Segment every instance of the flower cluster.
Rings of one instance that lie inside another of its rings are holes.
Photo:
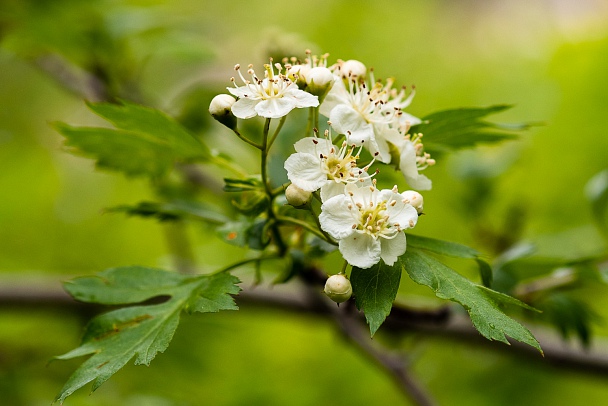
[[[315,216],[310,197],[314,196],[322,203],[318,217],[318,234],[337,245],[344,259],[353,266],[367,269],[380,261],[392,266],[406,250],[406,237],[404,231],[415,226],[423,206],[422,196],[413,189],[400,194],[396,185],[393,189],[378,189],[375,176],[379,173],[378,169],[369,172],[373,164],[391,164],[400,170],[409,186],[418,190],[429,190],[432,186],[431,180],[419,172],[436,163],[425,150],[422,141],[422,134],[410,132],[410,128],[423,123],[420,119],[403,111],[412,103],[416,89],[396,88],[394,78],[376,82],[373,71],[356,60],[338,61],[330,66],[327,54],[317,58],[308,51],[304,62],[294,58],[285,58],[282,63],[271,63],[264,65],[264,76],[259,78],[250,64],[247,71],[250,79],[244,77],[238,64],[235,68],[243,84],[239,86],[232,77],[233,87],[226,88],[236,99],[228,95],[218,95],[211,104],[210,111],[215,118],[235,131],[240,137],[268,154],[267,145],[272,145],[274,138],[259,145],[243,137],[237,130],[237,118],[246,119],[258,116],[268,119],[283,118],[295,108],[308,108],[310,112],[307,131],[294,144],[295,152],[287,158],[284,164],[290,184],[286,191],[288,203],[300,208],[309,209]],[[328,128],[319,134],[319,113],[328,118]]]

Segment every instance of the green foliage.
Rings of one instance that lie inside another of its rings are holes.
[[[55,128],[66,137],[66,146],[70,147],[71,152],[95,159],[98,167],[122,172],[129,176],[141,176],[158,177],[167,173],[176,162],[191,162],[210,158],[210,153],[207,147],[191,135],[177,122],[158,110],[126,102],[121,104],[101,103],[88,103],[89,108],[98,115],[112,123],[117,128],[113,129],[96,127],[75,127],[62,123],[56,123]]]
[[[591,203],[592,213],[596,222],[605,236],[608,237],[608,221],[606,213],[608,206],[608,169],[607,169],[600,172],[588,181],[586,188],[587,197]]]
[[[159,202],[150,202],[144,201],[134,205],[121,205],[105,209],[105,211],[111,213],[124,213],[130,216],[138,216],[142,217],[155,218],[161,221],[172,221],[187,218],[191,218],[214,224],[223,224],[228,221],[227,217],[220,213],[211,209],[201,202],[176,200],[176,201],[167,202],[163,203]]]
[[[473,283],[422,250],[409,247],[402,259],[404,268],[414,282],[430,287],[439,298],[450,300],[459,303],[467,310],[476,329],[485,337],[491,340],[497,340],[508,344],[507,336],[532,346],[542,352],[539,343],[527,329],[503,313],[499,306],[505,304],[516,305],[529,309],[530,307],[514,298]]]
[[[397,294],[400,282],[402,270],[402,267],[398,261],[393,266],[389,266],[382,261],[370,268],[364,269],[353,267],[350,278],[356,303],[358,309],[364,312],[365,316],[370,328],[370,333],[372,337],[390,313],[392,306]]]
[[[189,277],[157,269],[138,267],[123,267],[106,270],[96,276],[79,278],[67,283],[64,288],[76,299],[85,302],[110,305],[133,304],[133,306],[122,308],[95,317],[87,326],[81,345],[77,348],[56,358],[65,360],[86,355],[93,355],[72,374],[54,401],[63,402],[69,395],[89,382],[93,381],[92,391],[96,389],[134,357],[135,363],[148,365],[158,352],[163,352],[168,346],[178,325],[181,312],[217,312],[221,310],[236,310],[237,308],[231,296],[238,293],[239,289],[235,284],[239,282],[237,278],[225,273],[220,274]],[[137,304],[152,298],[170,298],[160,304]]]
[[[480,258],[480,253],[472,248],[456,243],[431,238],[408,234],[407,240],[409,246],[442,255],[460,258],[471,259],[475,259],[478,265],[481,278],[484,286],[490,287],[493,279],[492,267],[487,262]]]
[[[446,110],[434,113],[424,117],[422,123],[411,128],[410,133],[424,133],[424,144],[427,151],[436,154],[447,151],[470,147],[483,143],[494,143],[515,138],[513,132],[525,130],[531,126],[530,124],[512,124],[506,125],[490,123],[482,120],[486,116],[504,111],[512,107],[507,105],[496,105],[485,108],[463,108]]]

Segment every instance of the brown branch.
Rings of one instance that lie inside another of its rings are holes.
[[[511,346],[487,340],[476,331],[467,317],[448,306],[433,310],[413,310],[396,303],[379,332],[387,334],[418,334],[460,341],[478,347],[482,346],[493,351],[501,351],[513,356],[524,357],[526,361],[552,365],[559,368],[608,377],[608,352],[603,343],[598,343],[586,350],[564,342],[552,332],[544,328],[537,327],[533,329],[545,353],[544,359],[534,348],[518,342],[512,342]],[[54,308],[81,313],[90,313],[100,309],[100,306],[75,301],[61,287],[60,280],[69,280],[70,276],[60,277],[10,277],[4,276],[0,282],[0,308],[5,310]],[[299,312],[327,317],[334,317],[325,305],[302,292],[301,286],[283,285],[269,289],[258,286],[254,288],[246,288],[235,298],[240,306],[261,306],[293,312]],[[356,318],[363,322],[363,316],[357,313]]]

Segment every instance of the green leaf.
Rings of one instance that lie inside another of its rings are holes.
[[[608,216],[605,215],[608,208],[608,169],[607,169],[600,172],[591,178],[586,185],[585,190],[588,199],[591,203],[592,213],[597,224],[605,236],[608,236]]]
[[[485,108],[463,108],[446,110],[434,113],[423,118],[423,123],[412,127],[410,133],[424,133],[423,141],[427,151],[433,153],[440,153],[444,151],[471,147],[481,143],[492,143],[515,138],[514,131],[520,131],[528,128],[533,124],[517,124],[503,125],[486,122],[480,119],[486,116],[504,111],[512,107],[507,105],[496,105]]]
[[[211,209],[199,202],[189,201],[175,201],[162,203],[160,202],[148,202],[144,201],[134,205],[121,205],[105,209],[105,212],[114,213],[124,213],[130,216],[152,217],[162,221],[168,221],[177,220],[185,217],[189,217],[209,223],[214,224],[222,224],[230,221],[226,216]]]
[[[170,170],[175,162],[200,160],[210,157],[208,149],[199,141],[192,136],[176,122],[158,110],[124,102],[121,106],[108,103],[87,104],[93,111],[114,124],[117,129],[94,127],[76,127],[61,123],[55,123],[54,127],[66,138],[66,145],[73,153],[96,159],[98,168],[120,171],[129,176],[162,176]]]
[[[263,250],[268,244],[270,242],[268,230],[268,221],[265,219],[258,219],[254,220],[248,219],[244,219],[241,221],[229,222],[218,228],[217,231],[220,237],[225,241],[233,245],[242,247],[247,246],[252,249],[259,250]]]
[[[146,135],[158,140],[163,141],[181,156],[188,158],[203,157],[209,157],[210,153],[206,146],[195,138],[178,123],[167,115],[160,111],[152,108],[122,101],[121,104],[107,103],[87,103],[87,106],[98,115],[109,121],[118,129],[129,131]]]
[[[493,278],[493,272],[491,266],[485,261],[477,257],[476,261],[478,265],[479,270],[483,285],[488,288],[492,286]]]
[[[453,257],[474,259],[480,256],[480,253],[472,248],[456,243],[420,236],[409,234],[407,234],[407,241],[408,247],[414,247],[439,254]]]
[[[430,287],[439,298],[450,300],[459,303],[467,310],[476,329],[485,337],[491,340],[497,340],[508,344],[506,336],[527,344],[537,349],[542,353],[539,343],[525,327],[509,317],[499,308],[499,304],[513,304],[527,308],[531,308],[516,299],[473,283],[436,259],[420,250],[409,247],[402,259],[405,269],[414,282]]]
[[[236,285],[238,279],[228,274],[207,275],[190,277],[157,269],[141,267],[123,267],[106,270],[96,276],[79,278],[65,284],[65,288],[75,299],[86,302],[112,305],[125,304],[135,304],[157,297],[170,298],[161,304],[137,305],[112,311],[96,317],[88,323],[81,346],[55,359],[69,359],[86,355],[91,355],[72,375],[54,400],[62,403],[69,395],[89,382],[93,381],[92,392],[134,357],[135,363],[148,365],[158,352],[163,352],[168,346],[179,323],[180,313],[184,310],[188,312],[213,312],[238,309],[230,295],[237,294],[240,290]]]
[[[371,268],[364,269],[353,267],[350,278],[356,303],[358,309],[364,312],[368,324],[370,328],[370,333],[372,337],[390,313],[394,301],[396,297],[400,282],[402,267],[398,262],[392,266],[388,266],[382,260]]]
[[[263,190],[263,185],[261,181],[258,177],[251,177],[253,178],[241,179],[224,178],[225,185],[223,189],[227,192],[238,192],[256,190]]]

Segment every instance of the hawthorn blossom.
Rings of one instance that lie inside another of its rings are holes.
[[[349,135],[350,139],[366,147],[373,153],[378,153],[380,162],[390,163],[391,159],[389,141],[399,139],[398,128],[404,126],[408,127],[422,123],[420,119],[404,112],[403,109],[409,106],[415,94],[414,89],[407,95],[405,87],[398,90],[393,88],[394,79],[390,78],[384,83],[375,81],[372,69],[370,72],[369,87],[364,79],[366,72],[365,65],[357,61],[351,60],[346,62],[340,61],[332,68],[338,79],[319,108],[320,112],[329,118],[334,129],[340,133]]]
[[[429,154],[425,152],[421,141],[423,134],[403,135],[398,139],[392,141],[399,152],[399,161],[398,166],[408,184],[413,188],[419,190],[430,190],[432,187],[432,181],[419,172],[435,164],[435,160],[431,158]]]
[[[246,80],[240,71],[240,65],[236,64],[235,68],[244,84],[243,86],[237,86],[234,78],[230,78],[235,84],[235,88],[227,87],[228,91],[239,99],[232,106],[232,113],[238,118],[245,119],[258,115],[267,118],[279,118],[285,116],[294,108],[315,107],[319,105],[318,97],[299,89],[292,80],[282,73],[283,67],[278,63],[274,65],[270,64],[265,64],[265,79],[259,79],[250,65],[247,72],[251,75],[251,80]],[[275,75],[274,68],[279,71]]]
[[[355,184],[347,184],[344,194],[334,196],[323,203],[319,220],[322,229],[339,242],[339,250],[346,261],[353,266],[361,268],[368,268],[378,263],[382,259],[388,266],[393,265],[406,250],[406,238],[403,231],[412,228],[417,224],[418,212],[398,191],[396,185],[393,189],[378,190],[374,186],[358,188]]]
[[[351,77],[348,81],[348,90],[343,80],[336,81],[320,108],[320,113],[329,117],[332,126],[337,132],[348,135],[349,140],[365,147],[373,154],[378,153],[378,158],[381,162],[390,163],[391,157],[387,140],[398,136],[398,131],[390,126],[394,121],[400,110],[386,111],[382,94],[383,88],[381,84],[375,84],[369,91],[365,82],[359,82]]]
[[[360,149],[356,151],[356,146],[343,142],[340,148],[336,147],[329,138],[329,132],[325,131],[326,138],[308,137],[298,140],[294,146],[296,152],[287,159],[284,165],[289,180],[300,189],[311,192],[321,189],[321,200],[324,201],[338,194],[343,194],[345,184],[360,182],[364,184],[372,177],[366,172],[374,161],[363,168],[357,168],[357,161]]]

